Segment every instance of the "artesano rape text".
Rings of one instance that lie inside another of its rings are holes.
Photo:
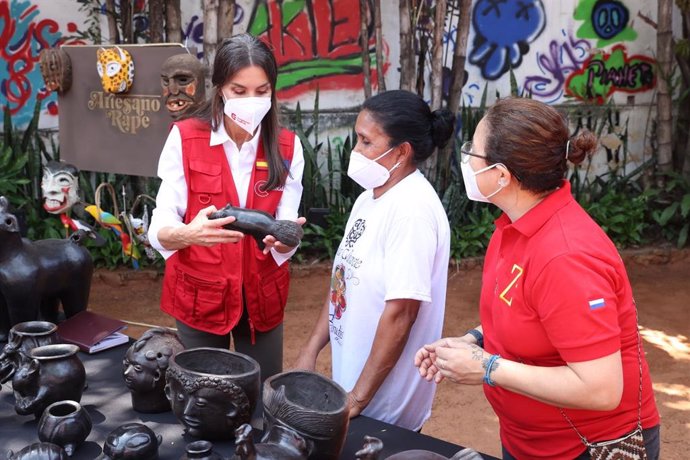
[[[111,124],[122,132],[128,134],[136,134],[140,128],[149,128],[151,121],[149,114],[152,112],[159,112],[161,107],[160,96],[154,96],[130,94],[126,95],[117,95],[101,92],[103,91],[92,91],[87,105],[89,110],[99,110],[105,112],[106,116],[111,120]]]

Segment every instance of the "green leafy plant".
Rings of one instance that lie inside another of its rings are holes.
[[[654,190],[650,193],[652,205],[650,215],[655,227],[663,238],[674,243],[680,248],[685,247],[688,241],[688,234],[690,227],[690,180],[677,173],[667,174],[663,189]]]
[[[303,259],[307,257],[321,260],[326,258],[333,259],[342,238],[349,215],[349,211],[344,213],[337,212],[328,214],[325,218],[327,225],[323,226],[312,224],[307,224],[304,229],[304,237],[302,241],[300,251],[298,251],[299,256]]]

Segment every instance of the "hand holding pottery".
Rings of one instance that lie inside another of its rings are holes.
[[[229,204],[223,208],[208,215],[208,219],[215,219],[233,216],[237,219],[233,222],[223,227],[229,230],[233,230],[242,232],[251,236],[256,240],[259,249],[263,250],[265,247],[264,238],[268,235],[274,236],[278,241],[287,246],[292,247],[298,246],[303,236],[303,230],[301,225],[297,222],[286,220],[278,220],[266,212],[258,210],[235,207]]]

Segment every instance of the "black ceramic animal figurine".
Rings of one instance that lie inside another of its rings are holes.
[[[46,239],[33,242],[20,236],[17,218],[10,211],[6,197],[0,197],[0,341],[7,341],[8,330],[17,323],[41,319],[54,323],[58,322],[58,309],[60,302],[67,318],[87,308],[94,263],[87,249],[78,244],[81,240],[79,233],[72,239]]]
[[[294,247],[299,244],[303,236],[303,230],[301,225],[293,221],[285,220],[277,220],[272,216],[264,211],[234,207],[229,204],[227,206],[209,215],[208,219],[215,219],[234,216],[237,220],[224,226],[226,229],[239,231],[253,237],[256,241],[259,248],[263,250],[265,246],[263,242],[264,237],[268,235],[272,235],[279,241],[288,246]]]
[[[62,447],[52,443],[44,442],[40,442],[38,443],[34,443],[25,447],[15,454],[12,450],[7,452],[7,460],[68,460],[68,456]]]
[[[306,460],[308,457],[306,442],[301,436],[292,429],[279,425],[274,425],[264,436],[261,443],[254,445],[253,438],[253,430],[250,424],[243,424],[235,430],[235,459],[242,460],[271,460],[275,459],[288,460]]]
[[[102,460],[157,460],[159,457],[158,452],[158,448],[162,441],[161,435],[156,435],[147,425],[132,422],[121,425],[109,433],[103,446],[103,450],[102,455],[97,459]]]

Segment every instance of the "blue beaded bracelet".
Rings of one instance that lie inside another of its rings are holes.
[[[481,348],[485,347],[484,346],[484,338],[483,333],[476,329],[471,329],[466,331],[466,334],[470,334],[471,335],[477,340],[477,345]]]
[[[493,367],[495,363],[501,356],[498,354],[494,354],[490,356],[486,365],[485,374],[483,378],[483,382],[492,387],[496,386],[490,376],[491,372],[494,370]]]

